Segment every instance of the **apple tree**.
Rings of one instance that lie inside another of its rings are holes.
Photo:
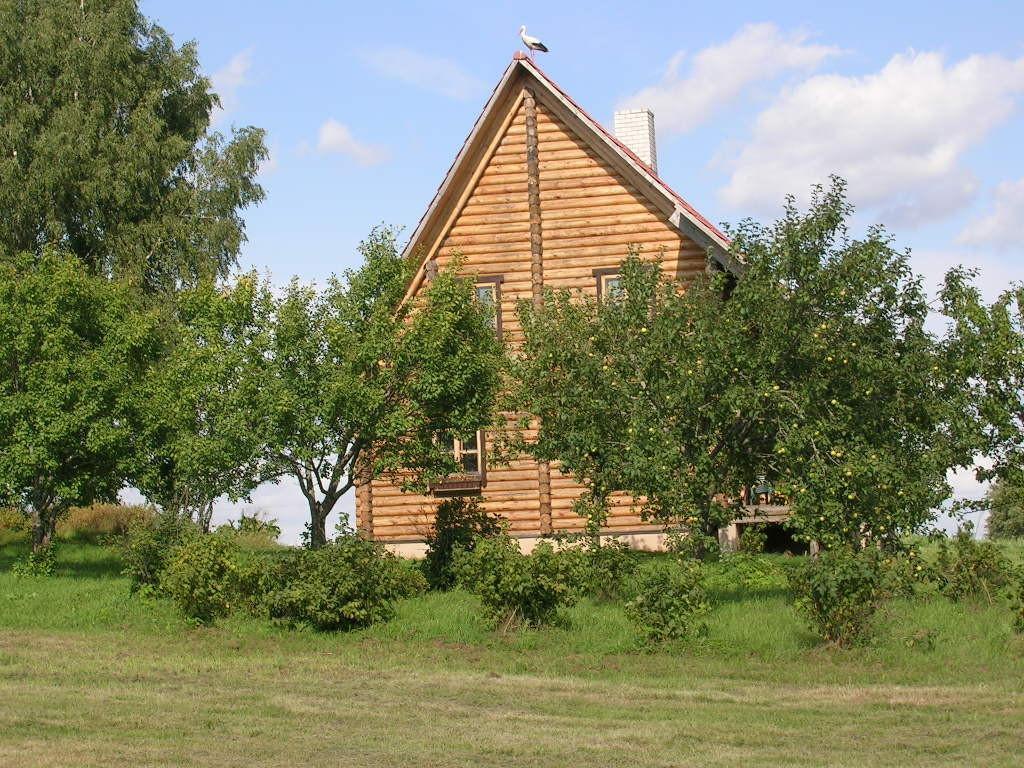
[[[466,436],[489,424],[502,372],[503,350],[483,307],[475,303],[472,283],[456,275],[457,263],[438,273],[418,297],[403,301],[414,266],[398,252],[393,231],[379,228],[360,245],[361,266],[331,280],[322,291],[293,280],[275,304],[263,403],[268,429],[265,439],[266,461],[296,479],[310,509],[310,544],[316,548],[326,542],[326,520],[343,494],[354,487],[361,473],[393,476],[408,486],[421,486],[427,478],[456,470],[453,457],[442,448],[444,435]]]
[[[0,504],[15,506],[31,518],[34,551],[49,546],[59,517],[71,506],[87,505],[97,501],[115,501],[130,471],[133,453],[132,411],[138,384],[159,352],[158,313],[142,308],[137,295],[125,285],[92,276],[74,255],[47,252],[0,259],[0,324],[4,337],[0,350]]]
[[[610,492],[628,492],[649,519],[679,523],[707,534],[736,515],[740,488],[762,476],[789,499],[792,528],[798,536],[830,545],[857,545],[866,539],[894,542],[899,535],[925,526],[949,493],[946,470],[971,462],[971,423],[963,416],[965,393],[952,376],[943,340],[927,329],[929,301],[907,258],[880,227],[854,239],[845,226],[851,212],[841,180],[817,190],[806,213],[789,200],[783,218],[769,226],[746,221],[733,231],[733,254],[741,265],[739,276],[711,272],[684,285],[664,277],[657,260],[625,259],[619,295],[601,303],[564,292],[549,292],[541,308],[520,307],[526,339],[516,364],[513,406],[540,419],[539,436],[521,448],[560,465],[590,489],[584,508],[601,510]]]
[[[204,530],[208,530],[214,502],[223,495],[233,500],[245,499],[261,482],[273,479],[275,472],[263,449],[268,430],[267,411],[259,405],[265,395],[273,304],[272,290],[254,274],[248,274],[220,287],[208,281],[179,293],[168,303],[170,311],[163,326],[161,356],[142,381],[135,404],[136,460],[131,482],[151,501],[166,509],[193,519]]]

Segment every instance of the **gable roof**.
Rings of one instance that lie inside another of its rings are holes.
[[[421,251],[443,233],[438,230],[446,219],[443,215],[457,205],[463,178],[480,161],[487,150],[487,138],[493,135],[527,84],[532,85],[535,97],[558,114],[605,160],[622,173],[648,200],[665,213],[668,221],[700,246],[724,269],[738,275],[742,266],[729,251],[729,238],[669,186],[628,148],[584,110],[524,54],[517,52],[493,91],[405,248],[403,254],[407,259],[418,255],[425,260],[430,253]],[[410,290],[414,289],[422,276],[425,263],[421,263]]]

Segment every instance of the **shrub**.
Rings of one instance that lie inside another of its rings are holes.
[[[19,510],[12,508],[0,507],[0,546],[27,539],[31,533],[31,522],[27,515]]]
[[[72,540],[95,541],[114,536],[124,536],[135,525],[152,521],[156,513],[151,507],[114,504],[94,504],[86,507],[72,507],[65,516],[58,521],[56,531],[59,537]]]
[[[753,554],[759,554],[763,552],[767,541],[767,536],[764,525],[760,524],[750,524],[744,525],[739,537],[738,547],[738,551],[742,553]]]
[[[614,601],[622,599],[627,592],[630,581],[637,571],[638,561],[628,544],[617,539],[609,539],[605,541],[595,540],[586,548],[587,560],[590,567],[590,579],[589,595],[600,601]]]
[[[227,537],[215,534],[204,534],[191,537],[173,549],[168,558],[160,580],[161,590],[174,601],[186,617],[205,623],[229,613],[239,596],[235,559],[238,554],[237,544]]]
[[[455,576],[452,570],[452,560],[456,548],[471,550],[476,539],[497,536],[502,531],[498,519],[484,511],[475,498],[455,497],[443,501],[437,506],[434,525],[426,539],[427,549],[423,571],[432,589],[450,589],[455,583]]]
[[[218,527],[217,531],[224,534],[232,534],[255,548],[276,544],[281,533],[281,529],[276,520],[263,518],[259,514],[247,515],[243,513],[237,521],[231,521]]]
[[[515,541],[504,533],[497,537],[477,539],[472,550],[457,549],[453,566],[459,584],[479,597],[486,613],[496,628],[503,632],[520,626],[539,626],[558,622],[560,608],[570,605],[575,600],[575,593],[565,576],[564,561],[549,542],[540,542],[530,555],[524,555]]]
[[[577,537],[562,537],[557,552],[563,580],[580,597],[586,596],[602,602],[612,602],[620,600],[627,594],[632,579],[638,566],[638,560],[628,544],[612,537],[602,542],[599,537],[587,535],[581,540]]]
[[[996,544],[990,541],[980,541],[974,538],[972,525],[968,524],[962,528],[950,539],[943,538],[939,542],[938,554],[931,575],[941,592],[953,600],[975,599],[982,598],[991,604],[1000,589],[1008,584],[1010,579],[1009,564]]]
[[[343,535],[319,549],[302,550],[298,553],[287,585],[267,597],[270,616],[293,623],[305,623],[321,630],[348,630],[387,620],[394,614],[394,603],[408,587],[410,581],[399,572],[402,567],[397,558],[384,550],[382,546],[355,535]]]
[[[17,577],[40,576],[53,576],[56,566],[56,545],[52,544],[30,552],[12,566],[12,573]]]
[[[660,559],[639,572],[636,579],[635,596],[626,605],[626,614],[646,639],[655,643],[703,634],[707,630],[703,618],[709,610],[701,565],[690,559]]]
[[[131,524],[120,545],[124,568],[123,572],[131,581],[132,592],[155,589],[159,586],[161,575],[170,552],[187,538],[198,534],[198,530],[188,518],[166,510],[157,514],[149,520],[140,520]]]
[[[683,527],[668,531],[666,538],[666,549],[680,556],[681,558],[712,562],[718,560],[721,555],[721,546],[717,537],[713,535],[702,531],[696,527]]]
[[[240,548],[237,554],[235,579],[236,583],[238,605],[252,615],[269,618],[271,596],[288,586],[294,580],[297,567],[298,551],[290,548],[281,547],[274,549],[247,550]]]
[[[419,563],[413,561],[395,557],[393,559],[395,584],[397,596],[402,598],[418,596],[426,592],[431,587]]]
[[[887,597],[897,597],[910,598],[915,594],[917,587],[929,580],[929,573],[924,560],[916,546],[910,545],[898,551],[891,551],[885,554],[881,562],[883,574],[882,588],[884,593]]]
[[[1013,597],[1012,607],[1013,613],[1013,621],[1012,626],[1017,633],[1024,634],[1024,568],[1017,575],[1015,593]]]
[[[20,534],[30,532],[31,528],[31,522],[28,516],[19,510],[8,507],[0,507],[0,531]]]
[[[881,555],[877,549],[852,550],[842,548],[826,551],[811,559],[790,575],[790,582],[797,596],[797,606],[806,616],[810,625],[826,642],[839,646],[849,646],[867,639],[871,633],[873,619],[884,593]]]

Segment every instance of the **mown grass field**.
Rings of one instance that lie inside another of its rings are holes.
[[[702,641],[650,651],[640,649],[620,606],[585,603],[571,609],[571,626],[499,636],[486,629],[473,597],[460,592],[404,600],[393,622],[337,636],[290,630],[239,616],[209,628],[192,628],[169,603],[132,597],[114,554],[93,545],[64,544],[57,577],[14,578],[8,571],[21,546],[0,547],[0,766],[393,766],[541,766],[820,765],[852,766],[1021,765],[1024,760],[1024,639],[1013,634],[1006,606],[961,606],[937,597],[890,606],[875,644],[846,652],[820,648],[781,590],[717,590],[708,636]],[[913,640],[931,629],[935,646]]]

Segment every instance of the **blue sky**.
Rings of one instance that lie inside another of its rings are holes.
[[[180,42],[196,40],[204,70],[212,76],[225,104],[216,127],[254,125],[266,128],[273,157],[260,174],[268,200],[246,214],[249,236],[241,266],[267,272],[278,283],[294,275],[316,281],[355,264],[355,246],[376,223],[388,223],[411,232],[519,42],[518,27],[524,23],[552,49],[537,62],[594,117],[608,125],[616,107],[646,105],[655,109],[660,174],[713,222],[774,218],[786,193],[802,194],[833,171],[849,179],[859,227],[881,220],[912,253],[915,265],[933,285],[947,267],[960,262],[980,268],[985,289],[993,294],[1010,280],[1024,279],[1024,2],[783,3],[494,2],[370,3],[150,0],[142,10]],[[306,515],[304,502],[290,483],[258,491],[251,504],[282,520],[288,540],[294,540]]]

